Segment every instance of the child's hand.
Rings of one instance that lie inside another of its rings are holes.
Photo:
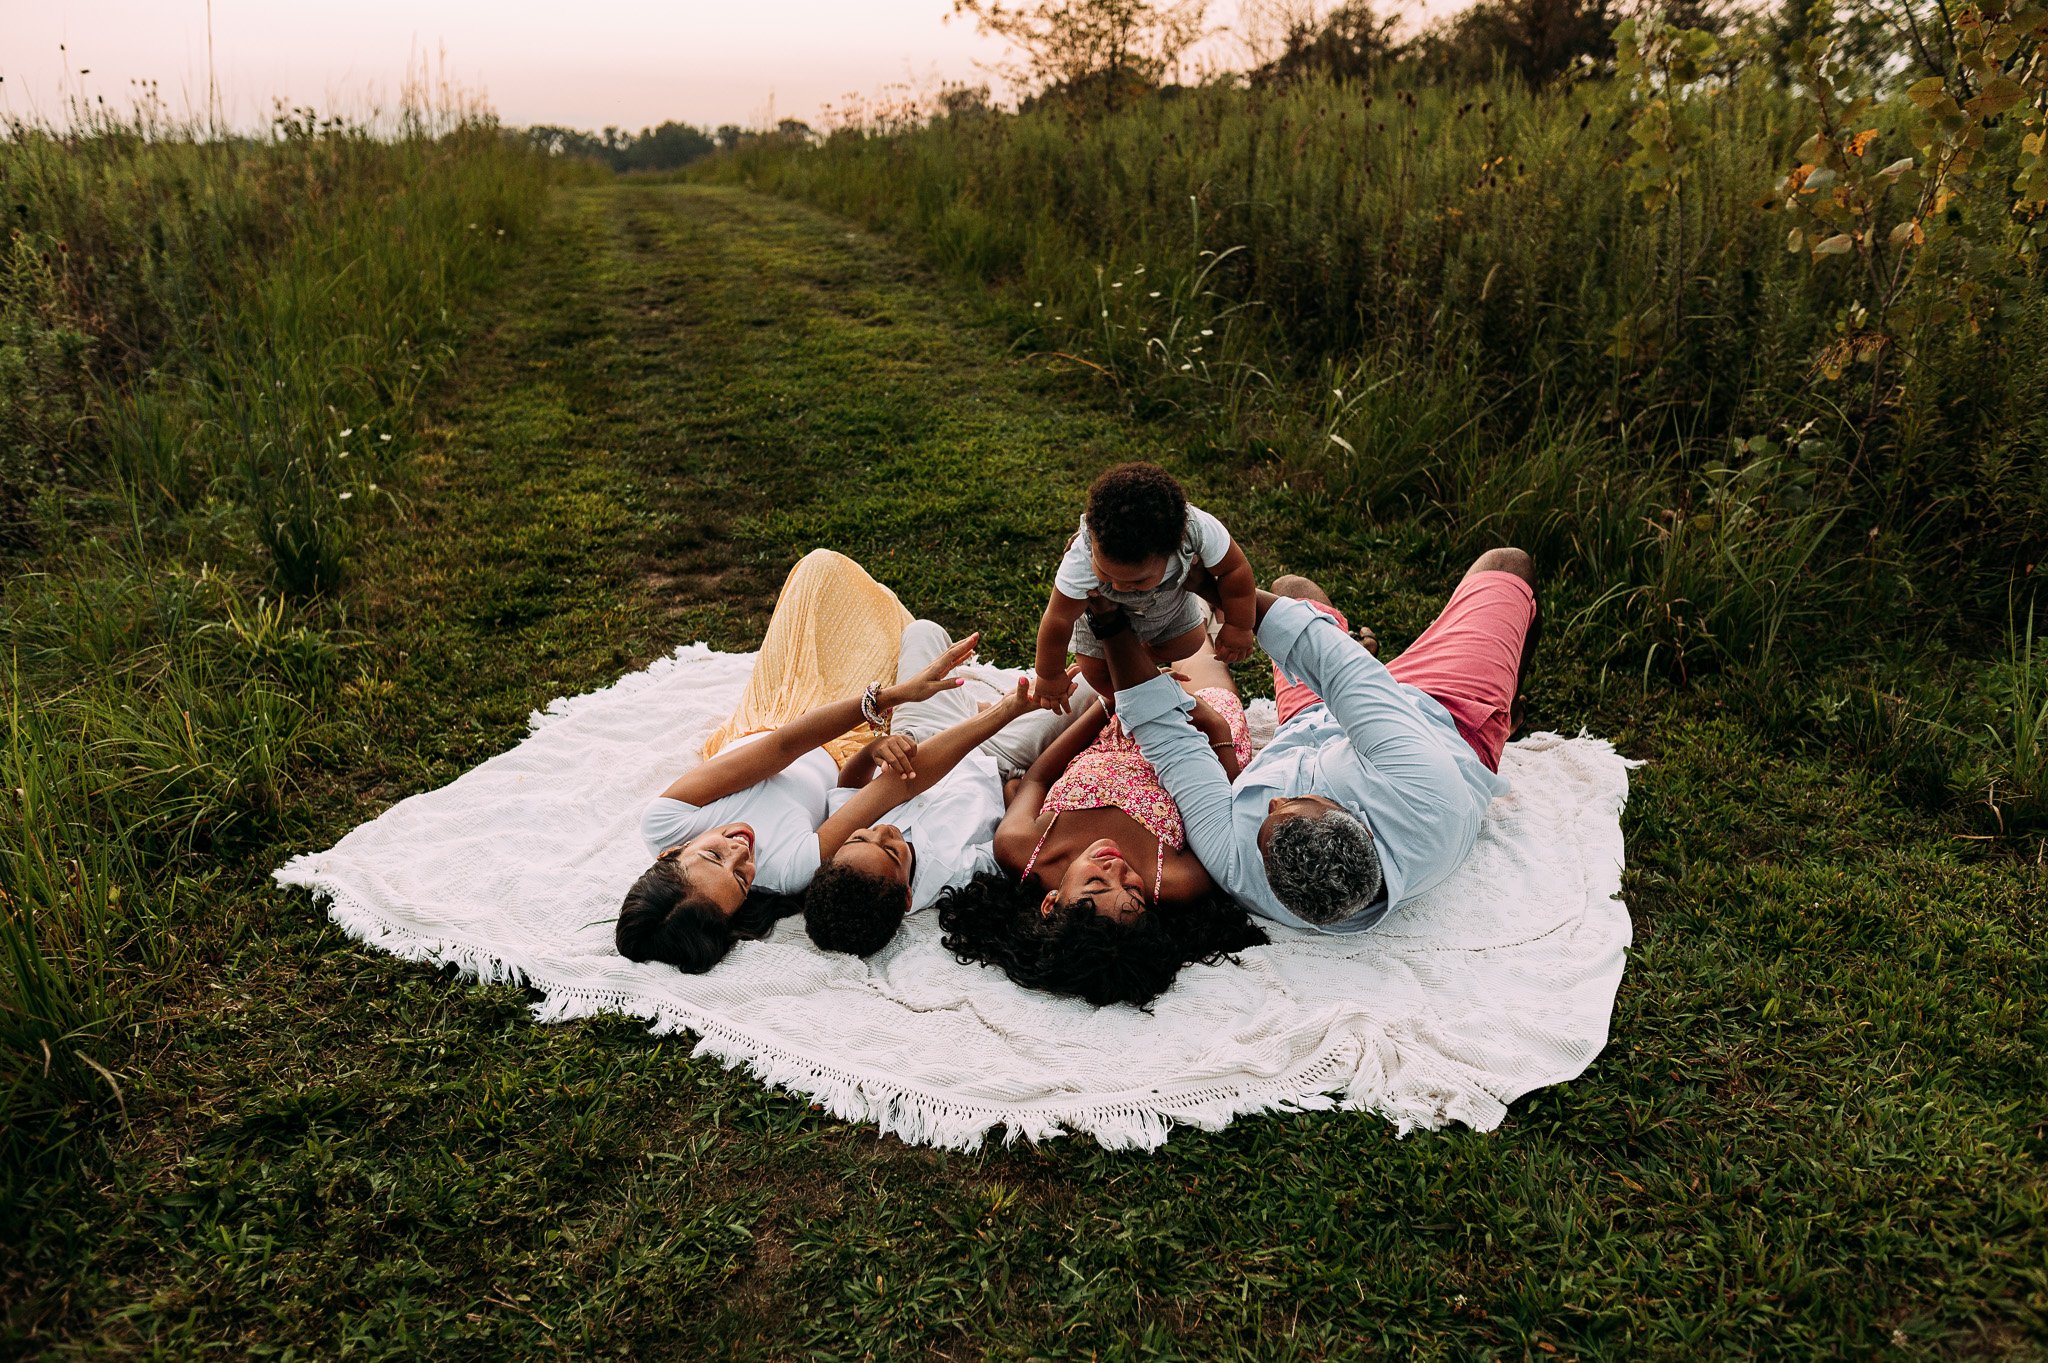
[[[1251,630],[1227,621],[1220,628],[1214,644],[1214,651],[1217,658],[1227,664],[1239,663],[1250,657],[1257,644],[1256,634]]]
[[[1063,714],[1069,711],[1069,699],[1074,689],[1073,677],[1079,665],[1074,664],[1066,671],[1056,674],[1038,673],[1031,681],[1030,699],[1040,708],[1054,710]]]
[[[914,765],[917,748],[915,741],[906,735],[888,735],[874,741],[871,754],[877,765],[906,781],[913,781],[917,778]]]

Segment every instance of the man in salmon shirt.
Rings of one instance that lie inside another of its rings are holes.
[[[1088,617],[1101,632],[1117,691],[1117,712],[1181,810],[1189,845],[1219,885],[1251,910],[1280,923],[1327,933],[1356,933],[1373,927],[1386,913],[1440,883],[1471,853],[1486,806],[1509,787],[1496,769],[1519,708],[1519,692],[1540,631],[1532,560],[1519,548],[1489,550],[1472,565],[1435,621],[1397,659],[1383,665],[1316,584],[1304,577],[1283,577],[1257,596],[1258,640],[1274,663],[1280,724],[1274,739],[1231,783],[1202,733],[1187,718],[1192,702],[1172,676],[1160,673],[1110,611]]]

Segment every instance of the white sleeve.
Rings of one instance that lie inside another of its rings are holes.
[[[1215,516],[1190,504],[1187,509],[1186,537],[1205,566],[1214,568],[1221,563],[1231,547],[1232,539],[1228,531]]]
[[[714,824],[707,808],[663,797],[658,797],[650,801],[643,812],[641,830],[651,856],[657,856],[668,848],[688,840]]]
[[[1084,519],[1068,547],[1056,572],[1055,589],[1070,599],[1086,599],[1089,594],[1101,586],[1093,567],[1091,545]]]

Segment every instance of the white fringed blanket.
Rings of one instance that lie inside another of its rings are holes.
[[[551,704],[525,741],[440,789],[406,799],[326,851],[293,859],[275,878],[314,891],[351,936],[407,959],[454,965],[485,981],[521,981],[544,994],[535,1015],[549,1022],[610,1011],[649,1017],[656,1030],[696,1032],[697,1051],[911,1142],[971,1149],[993,1129],[1034,1140],[1083,1131],[1109,1147],[1158,1147],[1177,1122],[1215,1130],[1242,1113],[1339,1107],[1379,1111],[1405,1131],[1457,1122],[1492,1130],[1518,1095],[1579,1075],[1603,1047],[1632,925],[1619,895],[1628,764],[1603,740],[1537,735],[1510,746],[1502,767],[1515,789],[1493,805],[1473,857],[1448,882],[1363,935],[1329,939],[1273,928],[1274,944],[1243,953],[1240,964],[1188,968],[1150,1014],[1125,1006],[1100,1009],[1023,990],[996,971],[959,963],[940,947],[935,914],[914,914],[895,943],[869,961],[817,952],[794,917],[701,977],[615,955],[612,921],[623,892],[647,865],[637,817],[735,703],[754,659],[692,645],[605,690]]]

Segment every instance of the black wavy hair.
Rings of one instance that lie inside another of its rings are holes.
[[[1187,499],[1179,483],[1162,468],[1147,462],[1132,462],[1114,466],[1096,478],[1089,492],[1085,518],[1093,544],[1105,559],[1115,564],[1137,566],[1156,558],[1170,558],[1180,551],[1186,532]]]
[[[908,911],[909,891],[903,883],[889,878],[872,875],[847,865],[829,862],[819,870],[802,898],[806,932],[818,948],[866,957],[886,946],[899,929]]]
[[[1191,905],[1153,908],[1124,924],[1097,914],[1092,900],[1084,898],[1057,905],[1051,914],[1042,916],[1038,908],[1047,889],[1033,876],[1020,883],[1003,872],[984,872],[942,894],[937,904],[944,946],[962,961],[1000,968],[1023,987],[1080,998],[1095,1006],[1126,1002],[1145,1009],[1171,986],[1184,964],[1218,964],[1232,953],[1268,942],[1266,934],[1228,897],[1216,892]]]
[[[658,961],[674,965],[685,973],[702,974],[719,963],[737,940],[763,938],[778,920],[796,911],[802,902],[796,897],[759,890],[751,891],[735,913],[726,917],[714,903],[691,896],[690,888],[673,860],[657,860],[627,892],[615,926],[615,947],[623,957],[636,962]]]

